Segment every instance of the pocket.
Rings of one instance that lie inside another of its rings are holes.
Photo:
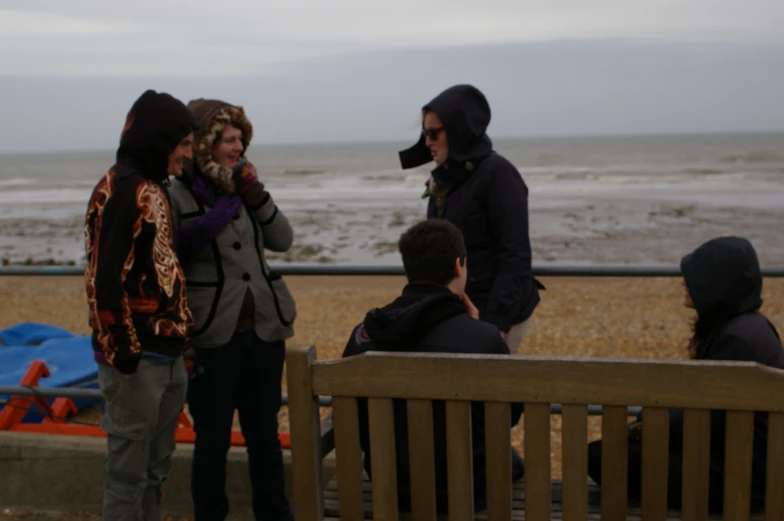
[[[187,302],[194,319],[194,324],[191,330],[191,336],[197,336],[204,333],[208,329],[214,318],[217,308],[217,304],[220,297],[221,289],[217,284],[213,285],[189,284],[186,283],[187,291]]]
[[[117,399],[122,381],[122,375],[116,368],[102,364],[98,364],[98,382],[105,404],[112,402]]]
[[[134,388],[138,383],[134,382],[138,374],[126,377],[118,373],[117,377],[113,378],[109,388],[110,392],[105,394],[106,398],[105,411],[100,425],[107,433],[123,440],[140,441],[144,439],[149,420],[142,408],[153,406],[145,400],[141,400]]]
[[[120,407],[113,407],[109,413],[109,409],[102,419],[101,424],[102,429],[113,436],[127,440],[134,441],[139,441],[144,440],[147,429],[147,422],[145,419],[125,414]]]
[[[275,295],[276,303],[282,321],[287,325],[292,323],[296,317],[296,306],[295,301],[288,288],[285,282],[280,275],[273,272],[270,275],[270,284]]]
[[[105,470],[108,478],[105,486],[117,495],[131,495],[128,500],[140,500],[144,489],[133,485],[144,482],[147,477],[148,443],[145,439],[147,431],[146,423],[137,418],[123,415],[121,410],[115,408],[105,414],[100,425],[108,433],[107,442],[108,456],[105,461]]]

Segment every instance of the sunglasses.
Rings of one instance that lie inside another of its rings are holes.
[[[437,140],[440,133],[445,127],[427,127],[422,129],[422,134],[426,137],[433,141]]]

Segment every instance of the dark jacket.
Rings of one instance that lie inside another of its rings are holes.
[[[184,104],[166,94],[147,91],[136,101],[128,115],[117,154],[117,162],[99,181],[90,198],[86,215],[85,238],[85,274],[93,348],[97,361],[108,364],[127,374],[135,372],[143,350],[170,356],[180,356],[192,319],[185,295],[184,276],[174,250],[173,225],[166,186],[168,158],[182,139],[195,130],[197,124]]]
[[[491,115],[487,100],[480,91],[470,85],[458,85],[443,92],[423,107],[434,112],[443,123],[449,142],[449,155],[447,161],[434,170],[426,194],[430,196],[427,218],[442,217],[454,223],[463,233],[468,255],[469,277],[466,292],[480,311],[480,318],[495,325],[503,331],[529,318],[540,300],[538,290],[544,288],[533,278],[527,202],[528,189],[516,167],[495,152],[486,131]],[[416,145],[400,153],[402,168],[412,168],[433,160],[422,136]]]
[[[401,296],[385,307],[369,311],[364,321],[354,329],[343,354],[343,358],[371,351],[445,353],[510,354],[496,327],[471,318],[465,311],[457,295],[443,286],[424,283],[406,285]],[[400,506],[402,510],[410,510],[410,476],[406,406],[404,400],[394,400],[397,475]],[[445,512],[447,507],[447,474],[445,405],[443,401],[433,401],[433,416],[437,507],[439,512]],[[479,509],[485,499],[485,459],[484,408],[482,403],[472,403],[472,432],[475,503]],[[371,457],[369,441],[367,403],[366,399],[357,399],[360,424],[360,444],[365,455],[364,466],[367,473],[371,475]],[[522,412],[522,405],[516,403],[512,408],[511,424],[516,424]]]
[[[784,370],[784,351],[777,332],[771,323],[758,311],[762,303],[762,278],[758,259],[751,244],[744,239],[736,237],[722,237],[708,242],[682,259],[681,268],[686,284],[698,315],[697,328],[701,339],[693,356],[699,360],[732,361],[750,361]],[[713,411],[711,415],[711,502],[711,509],[718,511],[723,505],[726,420],[726,411]],[[754,439],[752,473],[752,505],[756,508],[763,507],[765,489],[768,415],[756,412],[754,420]],[[671,443],[672,465],[682,467],[682,437],[683,425],[682,410],[671,410]]]

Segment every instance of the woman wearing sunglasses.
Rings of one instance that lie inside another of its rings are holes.
[[[540,299],[538,289],[544,289],[532,275],[527,203],[528,189],[516,167],[494,151],[492,143],[486,132],[491,116],[490,107],[484,95],[472,85],[456,85],[444,91],[422,108],[423,129],[419,141],[412,147],[399,153],[402,167],[407,170],[433,161],[435,165],[423,196],[429,198],[427,218],[444,218],[455,224],[463,234],[467,249],[468,280],[465,292],[479,310],[481,319],[498,327],[511,352],[515,353],[527,332],[533,312]]]

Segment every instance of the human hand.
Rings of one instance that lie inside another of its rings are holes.
[[[237,192],[242,195],[260,183],[255,166],[247,160],[243,160],[234,168],[232,178],[234,181],[237,188]]]
[[[462,293],[460,297],[461,302],[469,316],[474,319],[479,319],[479,312],[466,293]]]

